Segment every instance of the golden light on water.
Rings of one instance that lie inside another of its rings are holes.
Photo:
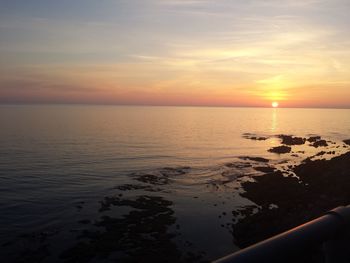
[[[279,105],[279,103],[277,102],[272,102],[272,104],[271,104],[273,108],[277,108]]]

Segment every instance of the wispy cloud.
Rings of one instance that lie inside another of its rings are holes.
[[[209,103],[211,97],[215,103],[222,101],[225,105],[238,103],[237,98],[250,105],[261,105],[274,98],[292,102],[313,100],[316,89],[319,104],[338,99],[350,105],[349,77],[350,67],[350,47],[349,27],[350,19],[347,13],[350,3],[344,0],[266,1],[192,0],[186,1],[174,0],[120,1],[108,0],[100,2],[78,0],[72,7],[60,2],[18,6],[10,3],[6,8],[6,13],[0,13],[0,100],[5,94],[33,96],[66,98],[70,94],[74,94],[75,99],[90,97],[93,92],[100,100],[118,97],[141,102],[143,96],[149,98],[155,95],[160,102],[162,97],[169,104],[173,94],[177,103],[189,93],[194,98],[190,103]],[[328,89],[332,89],[332,94],[324,95]],[[64,12],[52,12],[55,8]]]

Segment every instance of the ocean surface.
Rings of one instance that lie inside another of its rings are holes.
[[[280,145],[280,139],[275,135],[284,134],[306,137],[316,135],[333,142],[337,154],[341,154],[341,142],[350,136],[350,110],[332,109],[234,108],[105,106],[39,106],[17,105],[0,107],[0,257],[15,262],[19,257],[30,262],[112,262],[128,255],[134,255],[134,250],[140,248],[151,250],[153,241],[144,236],[158,231],[163,233],[161,237],[164,251],[174,252],[174,257],[192,257],[193,261],[197,259],[211,260],[237,250],[232,233],[233,224],[237,219],[232,212],[254,204],[241,196],[240,182],[262,173],[254,169],[255,162],[243,157],[264,157],[283,171],[285,164],[297,163],[320,150],[306,145],[296,147],[292,153],[280,155],[267,151],[272,147]],[[115,218],[119,229],[113,235],[121,235],[126,241],[102,252],[96,245],[94,255],[79,258],[72,252],[82,240],[87,242],[86,249],[91,249],[91,242],[103,239],[104,245],[111,239],[105,233],[113,230],[105,224],[107,218]],[[148,231],[135,229],[135,224],[158,228]],[[260,136],[268,139],[264,140],[253,139]],[[85,233],[95,233],[95,239]]]

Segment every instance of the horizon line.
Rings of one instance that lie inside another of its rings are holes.
[[[311,106],[309,107],[305,106],[301,107],[300,106],[290,107],[286,107],[280,106],[277,108],[274,108],[270,106],[260,106],[238,105],[201,105],[181,104],[177,105],[155,104],[131,104],[133,103],[128,104],[108,103],[87,103],[65,102],[9,102],[0,102],[0,106],[124,106],[129,107],[127,106],[140,107],[191,107],[214,108],[264,108],[278,109],[278,108],[283,109],[340,109],[349,110],[350,106],[342,107],[337,107],[333,106],[327,107],[323,106],[315,107]]]

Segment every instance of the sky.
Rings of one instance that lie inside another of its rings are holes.
[[[51,103],[161,105],[226,106],[270,106],[273,101],[278,101],[281,107],[323,107],[350,108],[350,0],[102,0],[0,0],[0,103]]]

